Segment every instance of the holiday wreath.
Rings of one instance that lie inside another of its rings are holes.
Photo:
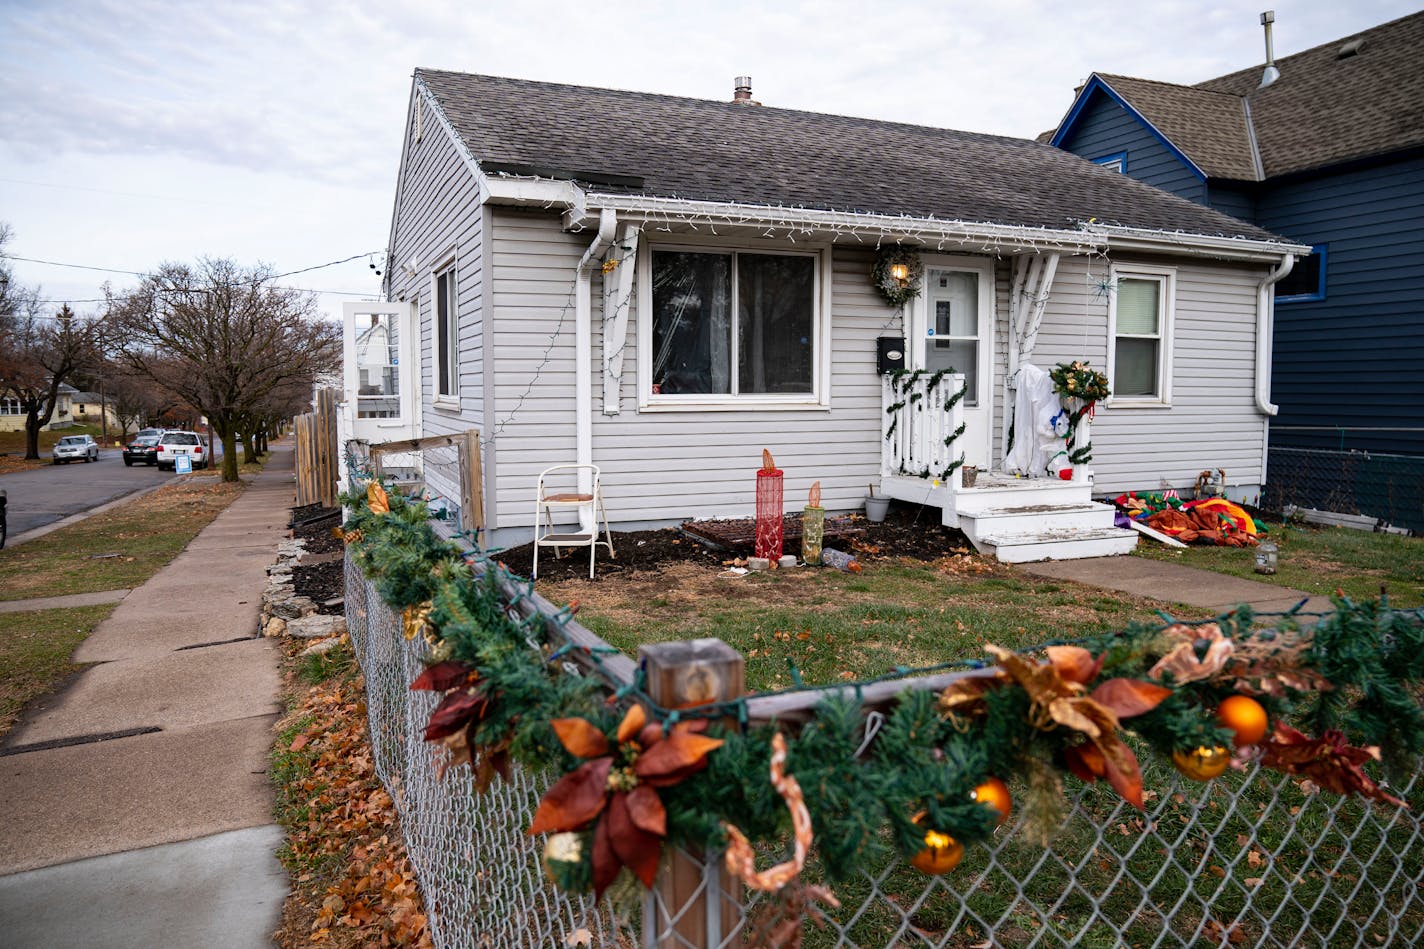
[[[893,244],[881,249],[871,272],[872,283],[885,300],[892,306],[901,307],[920,294],[924,267],[916,249]],[[897,269],[904,275],[897,276]]]
[[[403,612],[407,637],[423,636],[430,648],[429,665],[410,686],[441,694],[424,735],[449,750],[444,769],[470,763],[482,788],[515,763],[564,775],[544,793],[529,833],[549,832],[544,863],[560,886],[603,892],[624,867],[649,884],[665,844],[727,849],[727,868],[753,887],[834,901],[830,893],[796,879],[814,839],[829,881],[843,880],[889,849],[925,873],[944,873],[1017,808],[1029,833],[1046,828],[1066,775],[1107,783],[1132,805],[1143,808],[1144,790],[1137,754],[1123,739],[1129,731],[1193,780],[1207,781],[1251,760],[1340,794],[1357,794],[1385,805],[1405,804],[1366,772],[1387,748],[1396,757],[1424,750],[1424,711],[1414,697],[1424,670],[1424,611],[1394,611],[1384,602],[1335,601],[1335,610],[1307,628],[1287,613],[1265,630],[1245,606],[1205,624],[1148,623],[1017,653],[988,645],[988,659],[942,664],[965,672],[940,692],[904,690],[872,731],[854,694],[867,682],[827,687],[813,718],[794,732],[774,724],[746,727],[745,699],[673,711],[655,705],[635,680],[609,696],[596,677],[572,674],[562,662],[575,647],[560,633],[572,613],[517,619],[508,602],[530,592],[498,567],[438,538],[426,523],[427,507],[370,483],[365,492],[345,496],[349,554],[391,606]],[[794,829],[795,853],[786,863],[755,872],[749,841],[773,845]],[[1004,782],[1018,779],[1026,790],[1016,803]],[[600,650],[578,647],[596,668]]]

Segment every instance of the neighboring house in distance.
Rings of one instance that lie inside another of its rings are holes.
[[[76,421],[101,424],[101,418],[106,419],[108,427],[118,430],[118,420],[111,401],[99,392],[76,392],[71,399],[73,414]]]
[[[1309,248],[1033,141],[757,106],[742,83],[734,100],[720,102],[418,69],[410,99],[389,244],[385,302],[347,305],[345,435],[379,442],[480,430],[487,544],[505,546],[529,541],[539,471],[566,461],[599,464],[609,517],[620,530],[667,525],[689,518],[751,515],[763,447],[785,472],[786,508],[799,511],[814,480],[829,510],[859,509],[869,482],[880,493],[941,508],[944,523],[963,528],[979,547],[1016,560],[1122,552],[1135,542],[1090,495],[1191,484],[1204,467],[1228,469],[1233,497],[1254,497],[1262,482],[1268,421],[1262,409],[1271,314],[1268,284],[1285,260]],[[1026,362],[1044,368],[1075,359],[1121,368],[1113,399],[1099,406],[1091,430],[1093,464],[1072,466],[1070,480],[1002,476],[1012,419],[1011,380]],[[881,254],[898,245],[923,272],[923,292],[902,309],[887,304],[871,277]],[[878,374],[878,348],[902,352],[911,375]],[[461,497],[448,471],[426,470],[427,487],[446,498]],[[956,378],[937,374],[951,366],[964,376],[965,398],[947,407]],[[957,459],[981,469],[975,487],[965,486]]]
[[[55,410],[49,421],[41,430],[56,430],[70,427],[74,424],[73,399],[79,391],[67,384],[61,384],[57,394]],[[26,414],[19,399],[12,396],[0,397],[0,431],[24,431]]]
[[[1424,456],[1424,226],[1424,16],[1424,11],[1276,61],[1279,77],[1263,86],[1263,65],[1189,86],[1097,73],[1079,90],[1068,113],[1051,136],[1052,145],[1314,248],[1275,289],[1277,303],[1271,398],[1281,407],[1271,426],[1271,447],[1350,449]]]

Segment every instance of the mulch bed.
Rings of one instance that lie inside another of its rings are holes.
[[[960,531],[942,526],[939,509],[896,501],[891,504],[889,515],[883,523],[871,523],[856,515],[846,524],[848,543],[827,541],[826,547],[849,548],[863,560],[906,558],[930,562],[972,546]],[[696,563],[719,568],[736,558],[750,554],[750,543],[731,551],[709,548],[675,527],[658,530],[613,533],[614,560],[601,547],[597,558],[594,582],[624,574],[655,570],[672,563]],[[584,548],[573,548],[558,559],[550,548],[540,553],[540,581],[588,580],[588,551]],[[528,577],[532,569],[533,551],[532,543],[500,551],[496,558],[517,574]],[[785,552],[799,554],[799,543],[785,543]]]
[[[339,553],[343,548],[343,542],[332,534],[332,528],[340,525],[340,509],[309,505],[292,510],[293,537],[306,541],[304,560],[326,559],[320,555]],[[310,598],[318,605],[318,612],[325,614],[342,614],[344,605],[323,606],[327,601],[344,596],[344,563],[340,558],[324,562],[299,564],[293,570],[293,583],[296,594]]]

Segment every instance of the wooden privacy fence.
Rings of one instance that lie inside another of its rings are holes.
[[[295,465],[297,485],[296,504],[300,506],[318,503],[328,507],[336,506],[340,475],[337,448],[336,389],[318,390],[315,411],[294,417],[295,447]]]

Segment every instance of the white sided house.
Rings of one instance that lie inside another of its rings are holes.
[[[763,447],[783,470],[787,511],[800,510],[812,481],[821,481],[827,510],[860,509],[867,491],[930,505],[1001,560],[1030,560],[1126,552],[1136,541],[1093,496],[1191,485],[1203,469],[1224,469],[1231,497],[1254,497],[1265,480],[1273,285],[1308,248],[1036,142],[759,106],[744,81],[733,101],[713,101],[424,70],[415,73],[390,235],[385,304],[348,304],[345,436],[378,442],[479,430],[486,545],[511,547],[532,537],[536,477],[552,464],[596,463],[609,519],[617,530],[669,525],[691,518],[750,516]],[[1015,477],[1005,472],[1019,369],[1080,360],[1108,374],[1114,392],[1077,436],[1091,441],[1092,462]],[[911,260],[921,292],[903,307],[891,306],[871,273],[889,252]],[[430,491],[458,500],[457,478],[435,466],[423,473]],[[968,488],[960,461],[979,470]],[[901,354],[905,372],[884,371]]]

